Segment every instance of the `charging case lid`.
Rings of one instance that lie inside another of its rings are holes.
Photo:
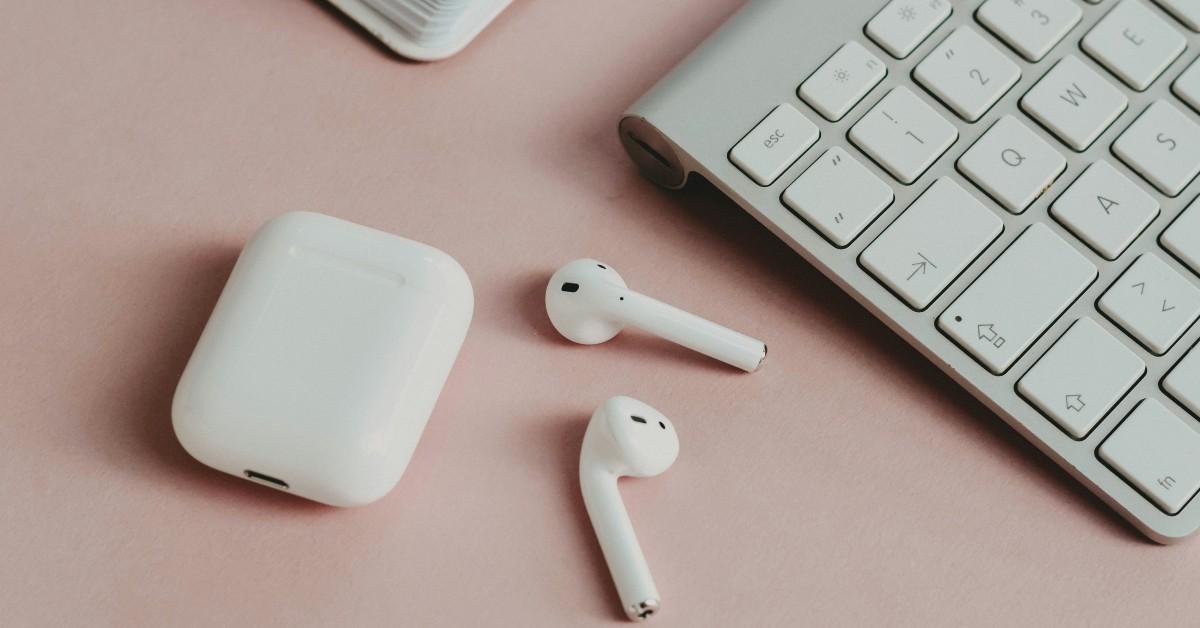
[[[175,394],[172,411],[175,434],[191,456],[212,467],[332,506],[366,505],[388,493],[403,474],[467,332],[473,310],[473,294],[467,275],[454,259],[430,246],[321,214],[298,212],[284,214],[266,223],[245,246],[186,367]]]

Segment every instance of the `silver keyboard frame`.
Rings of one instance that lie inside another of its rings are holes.
[[[667,188],[682,188],[693,174],[707,179],[942,369],[1151,539],[1161,543],[1175,542],[1200,528],[1200,500],[1194,499],[1177,515],[1167,515],[1099,460],[1095,450],[1142,398],[1155,397],[1200,432],[1196,418],[1160,388],[1162,378],[1200,340],[1200,324],[1193,325],[1164,357],[1155,357],[1094,307],[1101,295],[1143,252],[1154,252],[1179,273],[1200,285],[1200,279],[1157,243],[1159,237],[1197,195],[1200,178],[1191,182],[1177,198],[1163,195],[1111,153],[1112,142],[1156,99],[1167,99],[1199,123],[1196,113],[1170,91],[1171,83],[1197,58],[1200,39],[1150,0],[1143,0],[1187,37],[1188,49],[1144,92],[1134,92],[1079,48],[1079,40],[1117,2],[1105,0],[1098,6],[1078,2],[1085,12],[1080,23],[1038,64],[1026,62],[974,18],[983,0],[953,1],[953,14],[907,58],[897,61],[865,35],[864,25],[886,4],[885,0],[798,1],[794,0],[751,0],[626,111],[618,130],[627,152],[649,178]],[[1003,376],[994,376],[935,327],[936,317],[1033,222],[1044,222],[1098,267],[1100,276]],[[858,265],[858,255],[940,176],[950,176],[1005,222],[1002,235],[923,312],[914,311]],[[1063,333],[1081,316],[1089,316],[1146,361],[1147,373],[1083,441],[1075,441],[1016,392],[1016,383]],[[838,144],[894,189],[894,203],[845,249],[836,248],[781,204],[781,193],[828,148]],[[1048,207],[1092,162],[1104,158],[1159,201],[1162,213],[1115,262],[1103,259],[1048,215]],[[1068,158],[1067,170],[1025,213],[1012,216],[956,170],[955,161],[1003,114],[1013,114]],[[959,128],[960,138],[912,185],[902,185],[847,139],[849,128],[894,87],[905,85]],[[913,68],[953,30],[969,24],[1021,67],[1022,77],[978,122],[966,123],[910,78]],[[1064,55],[1072,53],[1127,94],[1130,106],[1086,151],[1075,153],[1020,109],[1018,99]],[[728,151],[779,103],[792,103],[821,130],[820,140],[769,187],[760,187],[728,161]],[[797,96],[797,87],[848,39],[860,42],[887,65],[888,75],[839,122],[830,123]]]

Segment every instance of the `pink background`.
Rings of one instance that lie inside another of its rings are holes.
[[[0,614],[5,625],[554,626],[619,623],[617,600],[580,502],[576,472],[579,444],[589,412],[610,394],[631,393],[672,416],[683,438],[680,461],[662,478],[624,483],[624,494],[665,599],[659,626],[1109,624],[1195,625],[1200,619],[1200,546],[1152,546],[742,212],[703,184],[680,194],[661,191],[638,176],[618,145],[614,126],[623,109],[738,6],[737,0],[519,0],[467,51],[447,62],[417,66],[386,55],[326,6],[307,0],[58,2],[7,0],[0,23],[0,501]],[[323,211],[442,247],[460,260],[474,281],[478,308],[472,330],[406,477],[383,501],[355,511],[326,508],[219,474],[190,459],[174,439],[168,414],[173,388],[244,240],[271,215],[299,209]],[[612,262],[632,285],[766,339],[772,351],[762,372],[748,377],[635,332],[599,348],[570,346],[555,335],[544,315],[540,293],[551,270],[584,254]]]

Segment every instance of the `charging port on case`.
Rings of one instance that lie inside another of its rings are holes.
[[[248,469],[244,470],[244,474],[248,479],[256,481],[282,489],[287,490],[289,487],[288,483],[274,477]]]

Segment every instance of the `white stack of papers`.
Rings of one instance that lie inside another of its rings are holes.
[[[387,17],[416,41],[433,45],[443,42],[451,38],[457,25],[467,13],[471,0],[367,0],[368,4]]]
[[[331,0],[331,2],[399,54],[418,60],[433,60],[448,57],[465,47],[511,0]]]

